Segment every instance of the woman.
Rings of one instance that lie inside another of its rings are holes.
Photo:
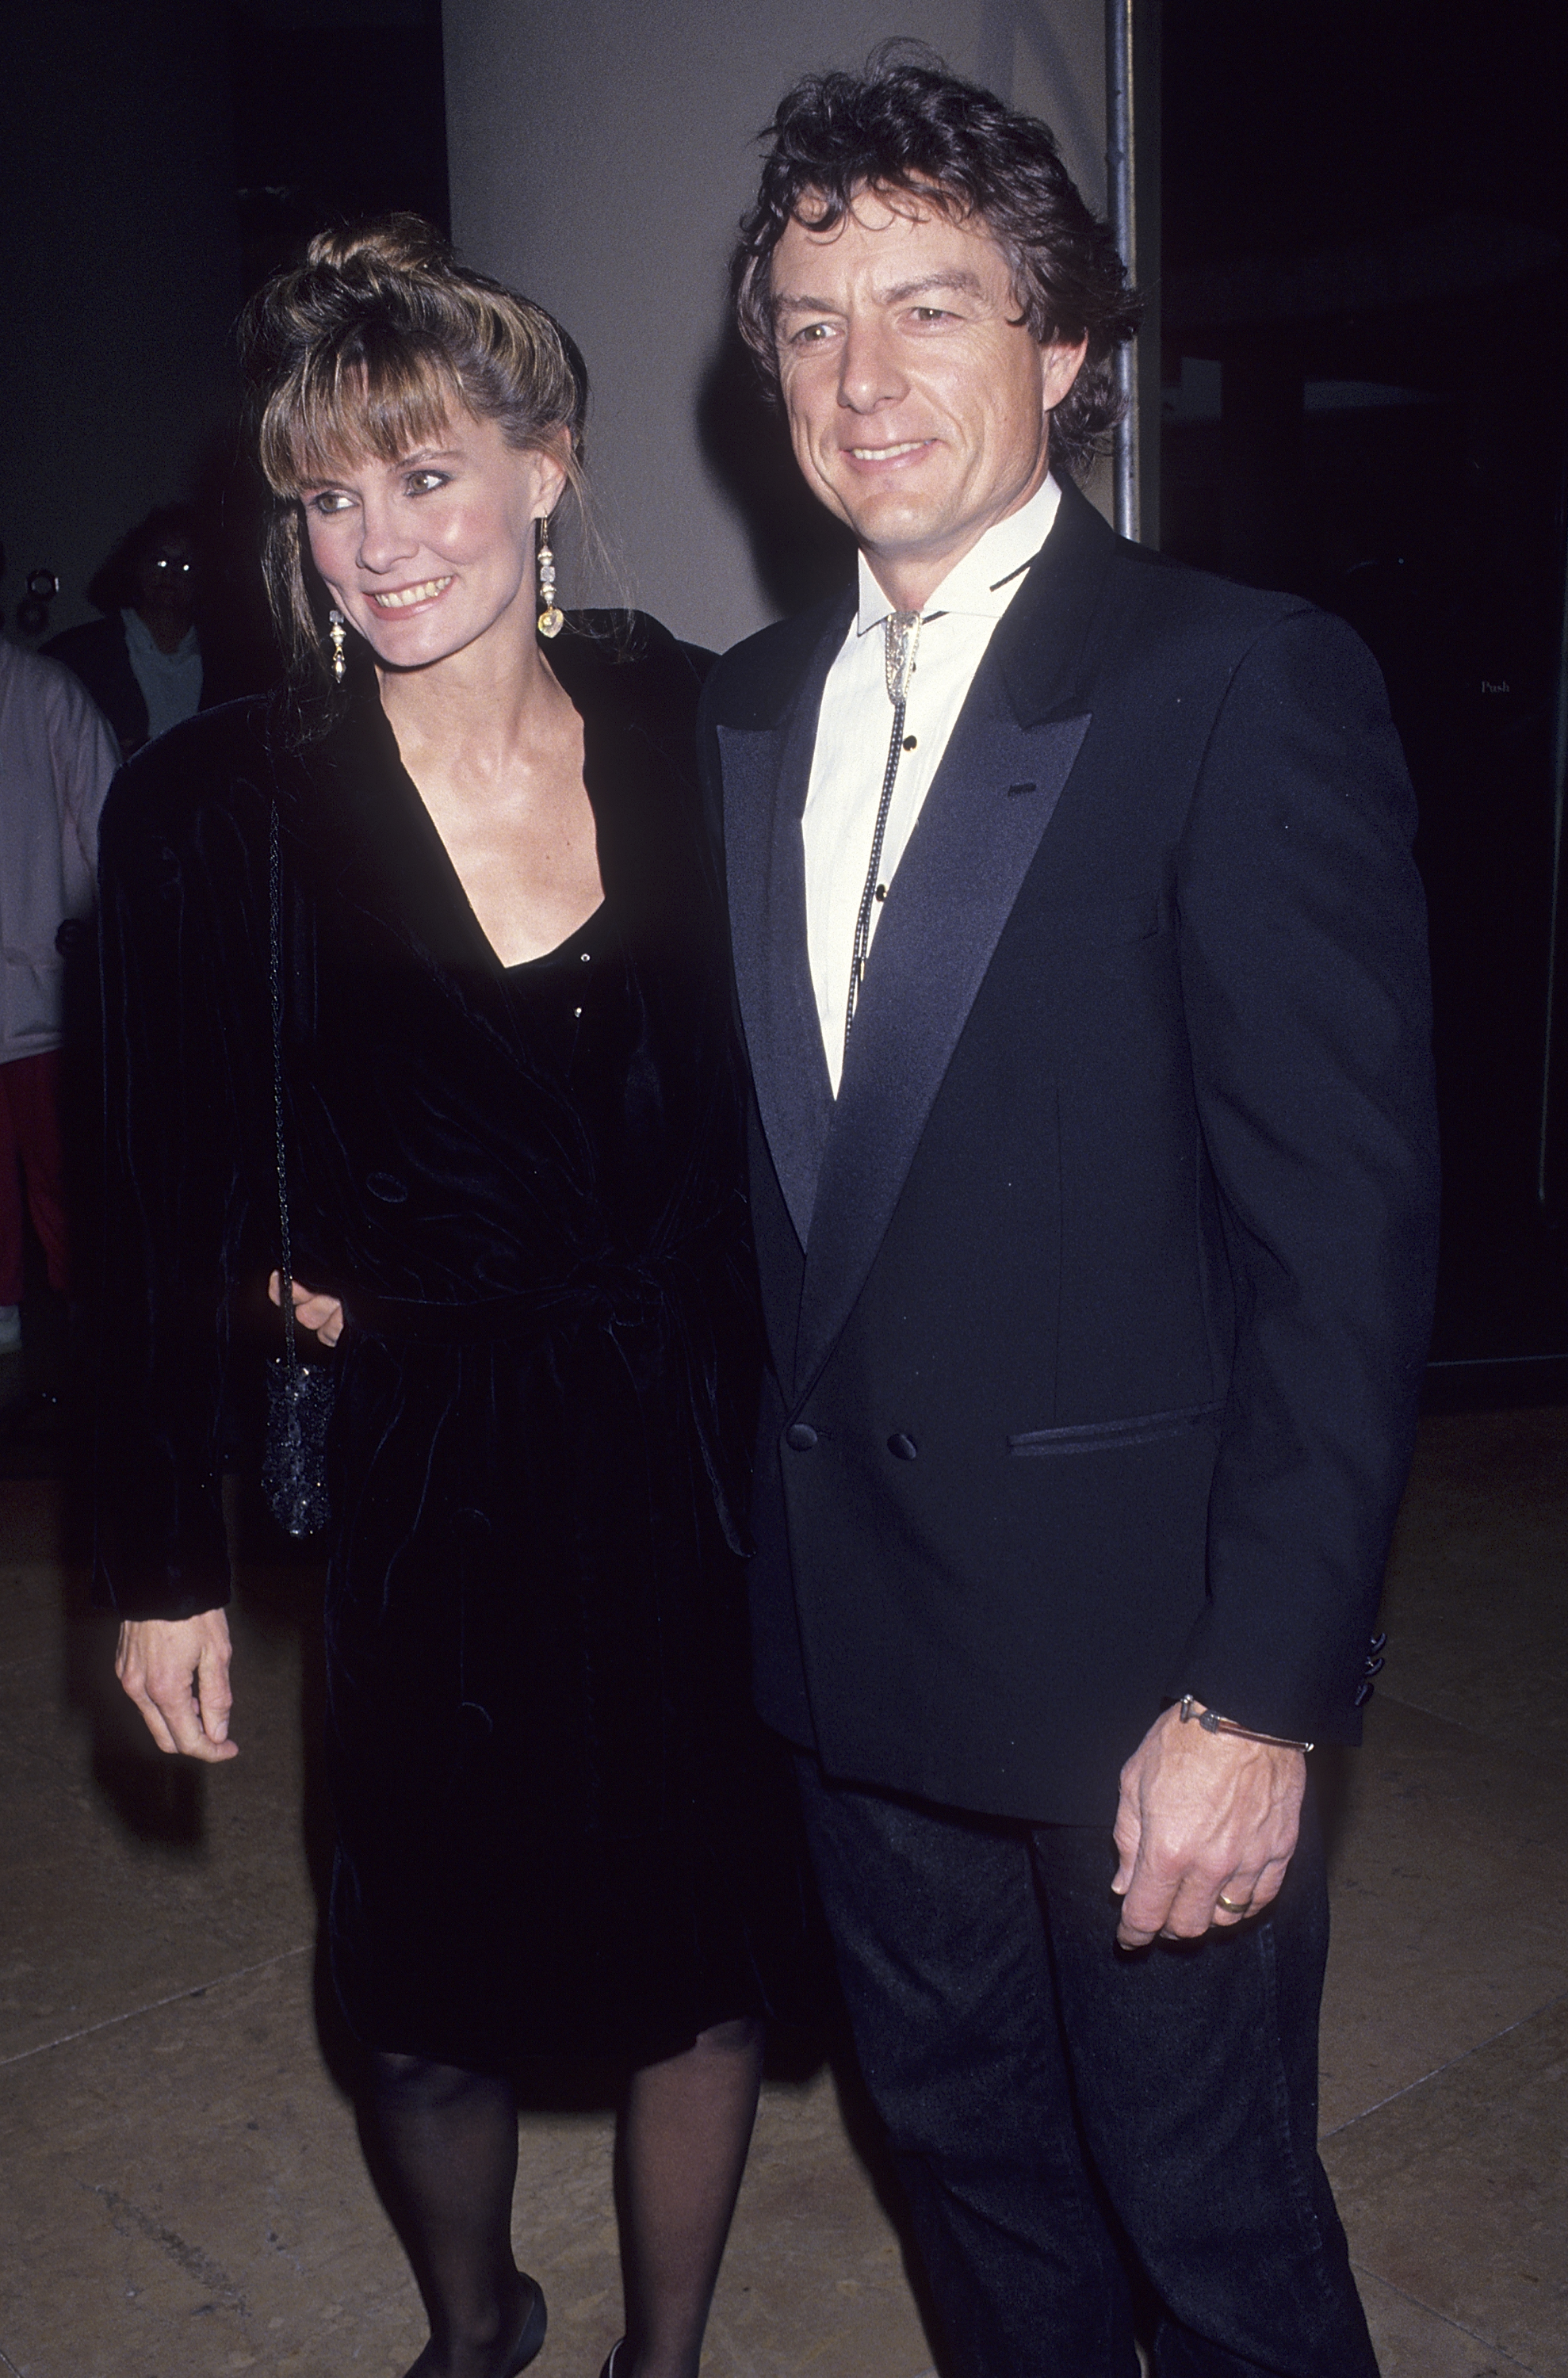
[[[330,1924],[336,1987],[369,2057],[376,2115],[432,2326],[416,2378],[503,2378],[538,2351],[545,2308],[509,2245],[517,2129],[508,2067],[528,2052],[617,2049],[634,2063],[621,2132],[627,2327],[613,2378],[692,2378],[752,2123],[780,1890],[769,1789],[747,1716],[737,1529],[755,1360],[721,926],[689,758],[703,660],[646,620],[562,623],[535,555],[563,490],[577,487],[585,383],[573,350],[542,309],[461,269],[427,225],[403,216],[358,235],[325,235],[253,301],[247,327],[264,469],[278,499],[268,574],[297,664],[288,697],[235,705],[181,727],[124,773],[102,832],[112,1224],[100,1569],[124,1623],[118,1673],[163,1749],[229,1758],[225,1558],[214,1447],[228,1283],[279,1261],[269,887],[276,836],[284,1157],[295,1272],[347,1311],[330,1443],[329,1761],[338,1839]]]

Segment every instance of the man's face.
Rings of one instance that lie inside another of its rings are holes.
[[[851,528],[880,585],[899,607],[920,608],[942,578],[992,524],[1020,508],[1046,474],[1049,413],[1067,394],[1083,358],[1084,344],[1041,346],[1022,325],[1006,257],[982,222],[956,222],[900,193],[892,201],[863,188],[838,226],[823,234],[791,220],[772,258],[771,288],[779,372],[796,457],[814,494]]]
[[[171,531],[151,546],[141,558],[136,578],[138,610],[145,616],[154,613],[188,619],[195,606],[197,565],[191,540],[179,531]]]

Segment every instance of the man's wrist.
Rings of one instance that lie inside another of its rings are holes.
[[[1312,1741],[1281,1736],[1254,1730],[1222,1715],[1211,1708],[1200,1705],[1192,1693],[1183,1695],[1178,1706],[1179,1722],[1184,1724],[1194,1720],[1204,1732],[1213,1735],[1225,1735],[1271,1747],[1287,1747],[1308,1754],[1315,1747]]]

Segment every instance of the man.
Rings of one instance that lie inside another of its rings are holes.
[[[158,507],[130,532],[93,582],[94,596],[111,607],[106,617],[62,631],[42,649],[78,676],[112,725],[125,758],[201,707],[204,686],[203,656],[195,618],[199,580],[194,513],[183,504]]]
[[[784,100],[736,266],[742,327],[780,387],[801,469],[860,545],[858,593],[753,638],[718,665],[706,695],[705,761],[723,819],[739,1003],[754,1076],[753,1196],[774,1372],[762,1429],[753,1603],[761,1710],[790,1741],[860,2054],[902,2171],[931,2283],[963,2378],[1131,2378],[1130,2264],[1152,2287],[1164,2377],[1360,2378],[1376,2368],[1315,2143],[1317,2012],[1327,1932],[1321,1858],[1304,1791],[1309,1744],[1357,1739],[1386,1542],[1406,1470],[1429,1310],[1435,1199],[1422,901],[1408,853],[1413,805],[1375,667],[1348,630],[1305,606],[1181,570],[1116,539],[1066,475],[1113,415],[1111,358],[1134,320],[1118,264],[1038,125],[925,63],[890,58],[865,76],[809,78]]]

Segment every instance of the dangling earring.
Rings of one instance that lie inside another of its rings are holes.
[[[554,557],[549,539],[549,515],[540,518],[538,530],[537,589],[540,607],[537,622],[538,632],[544,637],[552,639],[559,633],[564,622],[564,615],[555,605],[556,580]]]
[[[344,653],[345,623],[344,616],[335,608],[329,612],[329,632],[332,650],[331,663],[333,679],[339,686],[344,682],[346,667]]]

